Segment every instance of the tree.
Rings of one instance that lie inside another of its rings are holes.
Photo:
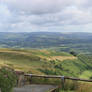
[[[13,87],[16,85],[17,79],[16,75],[13,69],[8,68],[6,67],[2,67],[0,70],[0,84],[1,92],[12,92],[13,91]]]
[[[70,54],[74,55],[72,56],[77,56],[77,53],[76,52],[72,50],[71,52],[70,50]]]

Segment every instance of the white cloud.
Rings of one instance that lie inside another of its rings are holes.
[[[65,0],[4,0],[4,3],[6,3],[10,9],[14,9],[16,11],[27,12],[25,13],[29,12],[27,13],[38,14],[53,13],[55,13],[61,11],[61,9],[62,9],[66,6],[70,5],[70,4],[72,0],[67,0],[69,1]]]
[[[43,30],[52,31],[71,31],[75,30],[75,29],[80,31],[82,30],[86,31],[90,31],[91,33],[91,30],[89,30],[91,28],[92,20],[92,1],[90,0],[2,0],[0,3],[0,30],[7,31],[21,32],[24,31],[32,32],[33,31],[45,31]],[[88,26],[88,29],[87,28]]]

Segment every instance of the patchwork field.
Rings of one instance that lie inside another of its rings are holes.
[[[27,72],[27,73],[47,75],[61,75],[73,77],[76,77],[88,79],[92,79],[92,55],[88,54],[87,55],[85,54],[80,54],[76,56],[74,56],[69,53],[63,52],[52,50],[42,49],[44,50],[38,49],[40,50],[36,49],[0,49],[0,67],[3,66],[7,66],[12,68],[16,70]],[[52,83],[56,83],[60,82],[61,83],[60,81],[55,80],[53,81],[52,79],[48,80],[44,79],[42,79],[41,78],[40,83],[42,82],[43,84],[43,82],[48,83],[48,82]],[[67,82],[66,88],[68,84],[69,86],[69,88],[73,86],[78,86],[74,84],[75,82],[73,84],[69,84],[72,82],[68,83]],[[92,90],[90,89],[90,84],[84,84],[85,88],[89,87],[89,90]],[[33,82],[37,83],[38,82],[39,84],[39,79],[33,79]],[[84,87],[83,89],[77,88],[78,92],[82,92],[79,90],[84,90]],[[77,85],[83,86],[83,84],[79,84]],[[75,91],[71,91],[69,92],[73,92]],[[65,92],[67,92],[66,90]],[[89,91],[87,91],[89,92],[91,91]]]
[[[77,56],[76,57],[68,53],[64,52],[58,52],[53,50],[49,50],[43,49],[44,50],[28,49],[0,49],[0,66],[8,66],[15,69],[16,70],[18,70],[31,73],[37,74],[56,75],[60,75],[71,76],[83,78],[91,78],[92,74],[91,72],[92,68],[92,59],[91,55],[85,55],[81,54]]]
[[[44,73],[40,70],[44,69],[43,70],[46,68],[47,69],[51,68],[51,69],[55,70],[54,66],[53,65],[54,62],[58,62],[63,61],[69,59],[69,60],[73,60],[77,59],[77,58],[73,56],[68,53],[63,52],[59,52],[47,50],[29,50],[31,49],[27,50],[23,50],[19,49],[20,50],[16,49],[18,50],[14,49],[0,49],[0,66],[8,66],[14,68],[14,69],[23,71],[27,72],[38,73]],[[53,60],[53,64],[52,62]]]

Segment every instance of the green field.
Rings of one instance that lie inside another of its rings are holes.
[[[92,55],[90,54],[79,54],[76,56],[74,56],[69,53],[64,52],[60,51],[53,50],[49,49],[7,49],[4,48],[0,49],[0,67],[5,66],[7,66],[19,71],[22,71],[26,73],[38,74],[41,75],[39,74],[46,75],[60,75],[73,77],[77,77],[87,79],[92,79]],[[46,83],[51,82],[49,83],[54,83],[58,84],[58,82],[62,83],[58,80],[54,80],[54,82],[51,78],[51,80],[43,79],[41,80],[40,81],[41,83],[45,82]],[[66,89],[67,89],[71,90],[74,85],[76,86],[78,86],[73,83],[71,85],[71,82],[67,82],[66,85]],[[90,90],[91,90],[90,84],[85,84],[86,91],[87,87],[88,85]],[[39,79],[33,79],[33,80],[36,84],[37,82],[39,83]],[[82,84],[77,84],[79,85],[83,88],[82,86],[84,85],[84,84],[80,83]],[[77,92],[81,92],[80,89],[80,88],[76,89],[80,91]],[[68,92],[74,92],[72,91],[68,91]],[[64,91],[66,92],[68,90]],[[85,89],[83,89],[81,89],[83,90]],[[89,90],[88,92],[90,92]]]
[[[23,32],[25,33],[20,33],[4,32],[0,32],[0,48],[23,48],[28,49],[32,48],[39,49],[45,49],[43,48],[53,49],[59,51],[70,52],[68,51],[74,50],[79,53],[81,52],[84,53],[90,53],[88,52],[92,53],[92,33],[70,33],[64,34],[66,33],[52,32],[33,32],[29,33]]]
[[[16,69],[26,71],[24,72],[29,72],[38,73],[36,72],[40,73],[38,72],[43,73],[39,70],[43,68],[43,67],[50,68],[50,64],[52,68],[52,70],[53,68],[54,70],[53,65],[51,65],[51,61],[52,57],[57,56],[55,57],[60,56],[62,56],[62,58],[67,59],[67,57],[72,58],[73,56],[67,53],[61,52],[58,53],[54,51],[42,50],[23,50],[7,49],[0,49],[0,64],[1,66],[6,65],[12,67]]]
[[[38,50],[34,49],[0,49],[0,66],[8,66],[17,70],[18,70],[31,73],[35,74],[39,74],[54,75],[60,75],[69,76],[85,78],[91,78],[92,74],[91,72],[92,68],[91,61],[92,59],[90,55],[86,56],[82,54],[81,54],[77,56],[76,57],[68,53],[64,52],[59,52],[52,50],[45,50],[47,49],[42,50],[36,49]]]

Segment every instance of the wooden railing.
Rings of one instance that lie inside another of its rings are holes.
[[[66,79],[70,80],[81,81],[88,82],[92,82],[91,78],[90,80],[86,79],[78,78],[71,77],[63,76],[49,75],[43,75],[29,74],[20,74],[18,82],[18,85],[19,87],[23,85],[24,84],[26,83],[23,83],[25,77],[30,77],[32,80],[33,77],[42,78],[49,78],[47,79],[51,78],[60,79],[61,81],[61,85],[63,90],[65,87],[64,88],[65,82]],[[56,88],[51,91],[49,92],[56,92]],[[58,89],[60,86],[59,84],[59,86]],[[21,82],[22,80],[22,84]]]
[[[30,76],[30,78],[36,77],[45,78],[50,78],[61,79],[62,80],[61,83],[62,89],[66,88],[64,87],[65,83],[66,78],[67,79],[70,80],[81,81],[88,82],[92,82],[92,80],[85,79],[79,78],[70,77],[64,76],[56,76],[52,75],[54,76],[50,75],[41,75],[29,74],[25,74],[25,76]],[[58,89],[55,89],[49,92],[58,92],[56,90]]]
[[[84,79],[80,78],[76,78],[64,76],[58,76],[46,75],[41,75],[29,74],[25,74],[24,76],[36,77],[49,78],[55,78],[63,80],[67,79],[71,80],[80,81],[88,82],[92,82],[92,80]]]

